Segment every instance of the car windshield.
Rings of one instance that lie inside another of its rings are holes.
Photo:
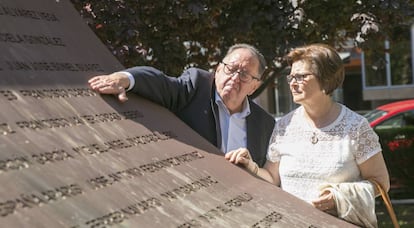
[[[374,110],[373,110],[365,114],[364,117],[370,122],[371,122],[380,117],[385,115],[387,112],[382,110],[376,109]]]

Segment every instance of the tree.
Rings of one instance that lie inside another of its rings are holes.
[[[71,0],[93,30],[125,67],[137,65],[152,65],[172,75],[179,75],[184,68],[195,66],[213,70],[229,46],[235,43],[244,42],[254,45],[263,53],[268,63],[265,82],[254,96],[261,92],[284,68],[283,56],[293,47],[307,43],[320,42],[331,44],[340,50],[345,41],[354,40],[355,46],[360,47],[365,51],[377,51],[384,38],[399,40],[398,30],[408,30],[414,18],[414,2],[410,0],[344,0],[340,1],[328,0],[293,0],[289,1],[271,0],[223,0],[219,1],[205,0],[91,0],[87,1]]]

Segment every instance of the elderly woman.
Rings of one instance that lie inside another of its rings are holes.
[[[338,216],[356,224],[366,226],[376,226],[376,220],[374,203],[377,192],[369,180],[376,180],[387,192],[389,188],[389,178],[379,142],[378,137],[365,118],[332,99],[332,92],[341,85],[344,79],[344,67],[341,59],[335,50],[329,46],[322,44],[314,44],[293,49],[287,56],[287,60],[291,65],[291,71],[287,78],[294,102],[301,105],[280,119],[276,124],[270,142],[265,166],[260,168],[250,159],[249,150],[242,148],[226,153],[226,159],[237,164],[242,164],[252,173],[280,187],[284,190],[310,203],[318,209]]]

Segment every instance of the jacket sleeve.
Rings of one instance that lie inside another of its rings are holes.
[[[192,69],[184,71],[182,75],[178,77],[172,77],[159,70],[152,67],[142,66],[127,69],[126,71],[132,74],[135,80],[135,84],[131,91],[130,91],[165,107],[174,112],[181,110],[192,98],[196,92],[197,88],[197,78],[195,74],[198,70]]]
[[[263,167],[266,161],[266,156],[268,149],[270,138],[272,134],[275,124],[275,119],[268,113],[252,101],[250,101],[251,114],[247,118],[247,147],[251,154],[253,160],[257,163],[259,167]]]
[[[334,193],[335,197],[335,202],[337,210],[338,217],[354,224],[365,227],[377,227],[377,220],[375,212],[375,198],[374,187],[371,182],[364,180],[366,181],[355,182],[351,182],[335,184],[329,184],[321,187],[322,191],[326,188],[330,189]]]

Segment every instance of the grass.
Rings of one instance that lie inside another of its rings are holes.
[[[394,210],[396,214],[398,220],[401,227],[414,227],[414,204],[393,204]],[[378,222],[378,227],[393,227],[391,219],[385,206],[382,202],[378,202],[378,199],[377,202],[376,207],[376,211]]]

